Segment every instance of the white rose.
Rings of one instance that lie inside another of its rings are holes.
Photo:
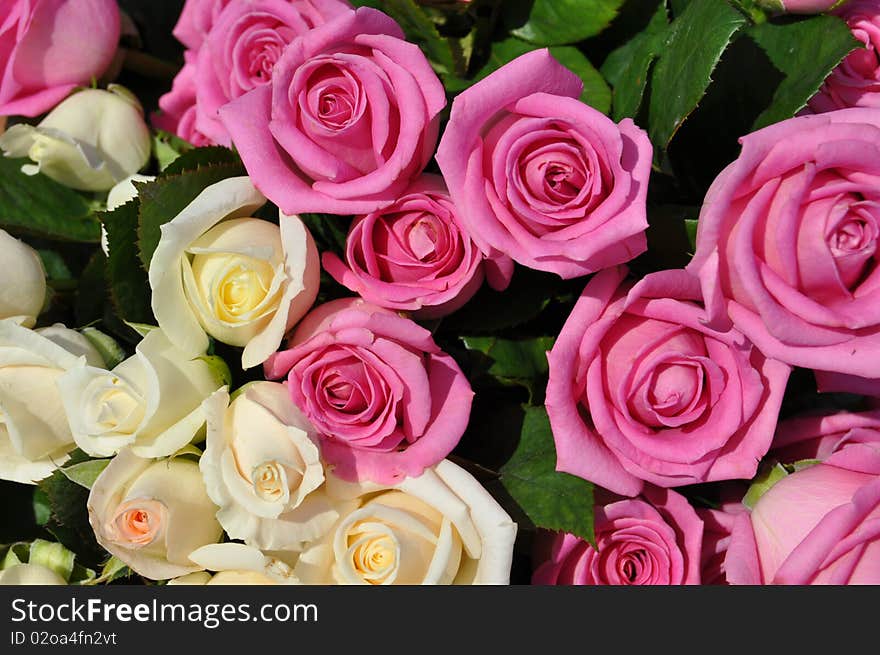
[[[73,368],[57,380],[75,443],[85,452],[96,457],[111,456],[130,444],[134,453],[141,457],[154,458],[172,455],[194,439],[205,424],[205,415],[201,406],[202,401],[221,386],[210,365],[201,358],[190,359],[171,343],[161,329],[153,329],[137,345],[135,355],[124,360],[111,371],[91,366]]]
[[[237,398],[227,407],[229,396],[224,388],[204,402],[208,428],[206,451],[199,462],[209,495],[219,507],[217,517],[229,536],[261,549],[299,550],[304,542],[323,536],[339,517],[323,489],[324,473],[314,429],[294,405],[285,386],[274,382],[257,382],[246,386]]]
[[[208,334],[226,344],[243,347],[242,366],[248,368],[260,364],[278,349],[284,335],[308,310],[315,301],[319,285],[320,265],[317,250],[309,231],[298,217],[283,217],[279,225],[249,216],[267,202],[246,176],[223,180],[206,188],[175,218],[161,227],[161,237],[149,267],[153,311],[158,323],[181,349],[190,353],[204,352],[208,345]]]
[[[123,449],[95,480],[88,499],[89,520],[99,544],[126,564],[135,572],[150,579],[163,580],[187,574],[204,568],[189,559],[189,554],[200,547],[217,542],[222,535],[222,529],[215,517],[216,508],[207,495],[198,464],[184,457],[156,460],[140,458],[128,449]]]
[[[0,230],[0,259],[4,266],[3,281],[0,285],[0,319],[20,317],[20,323],[27,327],[33,326],[44,305],[47,287],[45,270],[39,256],[35,250],[25,243]]]
[[[35,331],[21,326],[13,319],[0,320],[0,478],[23,483],[33,483],[46,477],[69,459],[68,454],[75,446],[56,381],[66,371],[89,364],[101,366],[104,362],[92,345],[82,335],[59,324]]]
[[[0,147],[7,157],[28,157],[36,163],[22,166],[22,172],[29,175],[41,173],[68,187],[88,191],[106,191],[122,180],[141,169],[149,160],[151,149],[151,137],[143,115],[143,110],[135,95],[120,85],[109,85],[108,90],[88,89],[73,94],[56,106],[36,127],[25,124],[12,125],[0,138]]]
[[[445,459],[416,478],[408,478],[393,487],[364,483],[346,483],[328,473],[328,493],[346,504],[356,499],[356,509],[346,512],[324,539],[309,546],[301,554],[294,568],[294,574],[305,584],[380,584],[384,585],[447,584],[508,584],[517,526],[484,488],[469,473]]]
[[[169,581],[173,585],[202,585],[206,584],[237,585],[257,585],[300,584],[293,574],[291,567],[281,560],[264,554],[258,549],[242,544],[232,542],[205,546],[190,554],[190,559],[207,570],[189,574]],[[215,571],[213,575],[206,571]]]
[[[0,571],[0,586],[7,585],[66,585],[67,583],[60,575],[48,567],[38,564],[17,564]]]

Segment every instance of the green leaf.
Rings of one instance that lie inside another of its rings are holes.
[[[101,236],[100,223],[92,213],[90,204],[84,196],[40,174],[29,176],[21,172],[21,166],[30,162],[26,159],[11,159],[0,156],[0,227],[15,232],[22,232],[57,240],[83,242],[98,242]]]
[[[153,182],[137,185],[140,202],[138,228],[137,232],[140,257],[144,270],[149,270],[149,264],[160,238],[161,226],[174,218],[208,186],[226,178],[247,175],[241,162],[202,165],[192,170],[171,174],[172,169],[176,171],[179,166],[189,165],[190,157],[202,156],[207,149],[196,149],[180,157],[166,169],[166,173]],[[126,317],[137,322],[150,322],[149,320]]]
[[[696,242],[698,226],[698,219],[685,219],[684,222],[687,235],[691,250],[691,252],[695,252],[696,248]]]
[[[194,171],[204,166],[225,164],[240,165],[241,161],[237,154],[230,149],[220,146],[208,146],[206,147],[194,148],[183,153],[162,171],[162,177],[176,175],[188,171]]]
[[[626,117],[635,118],[641,105],[648,80],[651,65],[663,50],[668,30],[668,20],[665,0],[658,5],[647,27],[623,45],[610,53],[603,63],[600,71],[613,87],[613,119],[618,121]]]
[[[161,130],[157,130],[154,135],[152,144],[153,154],[157,160],[160,171],[164,171],[167,167],[185,152],[193,149],[192,145],[177,136]]]
[[[611,105],[611,91],[601,74],[593,66],[583,53],[574,46],[556,46],[549,48],[551,53],[560,63],[579,76],[583,82],[584,86],[580,99],[599,111],[607,114]],[[517,38],[508,38],[492,44],[492,50],[488,61],[475,75],[470,84],[480,81],[506,64],[520,56],[538,48],[534,45]]]
[[[112,211],[99,214],[107,232],[110,256],[107,261],[106,274],[110,289],[111,300],[121,318],[137,322],[153,322],[150,287],[145,269],[140,264],[137,247],[139,200],[133,199]]]
[[[52,281],[59,280],[72,280],[73,276],[63,257],[58,253],[52,250],[38,249],[37,252],[43,264],[48,280]]]
[[[782,464],[776,463],[774,465],[763,468],[754,479],[752,483],[741,501],[747,508],[752,509],[761,497],[774,485],[780,480],[790,474]]]
[[[48,498],[44,491],[38,487],[34,489],[33,502],[32,500],[35,521],[37,525],[43,526],[48,522],[51,515],[51,511]]]
[[[109,370],[114,368],[128,356],[125,351],[115,339],[101,331],[93,327],[84,327],[80,331],[96,349],[102,357],[105,363],[105,368]]]
[[[818,90],[826,77],[850,51],[861,45],[843,20],[835,16],[818,15],[791,22],[774,23],[766,22],[750,27],[746,32],[764,51],[775,67],[785,75],[775,92],[770,106],[758,116],[754,124],[754,130],[793,117]]]
[[[556,471],[556,452],[548,416],[543,407],[527,407],[519,443],[512,457],[501,469],[501,483],[535,526],[552,530],[568,532],[593,543],[594,537],[593,487],[591,483],[569,474]]]
[[[53,474],[39,483],[39,488],[45,493],[51,513],[46,528],[57,540],[84,560],[84,565],[91,565],[107,556],[106,552],[98,545],[88,519],[87,503],[89,490],[67,478],[60,470],[56,470]],[[73,451],[72,458],[73,466],[88,459],[82,451]]]
[[[699,103],[711,81],[711,74],[731,40],[747,21],[746,17],[723,0],[692,0],[671,24],[663,51],[652,73],[649,122],[649,134],[655,147],[664,150],[678,129]]]
[[[419,46],[437,73],[443,75],[463,74],[466,63],[464,57],[455,55],[450,40],[440,35],[435,24],[423,7],[413,0],[355,0],[352,4],[359,7],[368,6],[379,10],[391,16],[401,27],[406,34],[407,40]]]
[[[100,459],[90,460],[59,469],[68,480],[90,490],[97,478],[109,464],[111,460],[109,459]]]
[[[552,348],[555,337],[542,337],[531,339],[514,340],[491,337],[462,337],[462,341],[467,349],[485,354],[489,361],[487,373],[505,384],[515,384],[526,387],[530,392],[533,402],[536,397],[542,397],[549,369],[546,352]]]
[[[539,45],[561,45],[575,43],[600,32],[612,22],[624,0],[534,0],[530,7],[526,17],[521,16],[515,7],[505,8],[504,19],[514,36]]]
[[[132,573],[131,569],[121,560],[115,556],[111,556],[103,566],[99,577],[87,582],[86,584],[108,584],[118,579],[129,577]]]

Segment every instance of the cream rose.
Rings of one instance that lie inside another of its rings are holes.
[[[208,345],[208,335],[224,343],[244,348],[241,366],[248,368],[260,364],[276,351],[284,335],[308,310],[315,301],[319,284],[320,266],[317,250],[309,231],[297,216],[281,216],[280,225],[250,216],[267,201],[246,176],[223,180],[206,188],[179,215],[161,227],[161,238],[152,258],[149,270],[153,311],[159,324],[181,349],[192,354],[204,352]]]
[[[177,585],[258,585],[299,584],[292,571],[291,567],[282,560],[264,554],[258,549],[242,544],[232,542],[205,546],[190,554],[190,559],[206,569],[170,580],[168,584]],[[213,575],[207,571],[214,571]]]
[[[3,230],[0,230],[0,261],[4,261],[4,278],[0,288],[0,319],[17,317],[24,327],[32,327],[43,307],[47,290],[45,269],[37,252],[27,244],[13,237]]]
[[[218,507],[217,518],[229,536],[261,549],[300,550],[303,542],[322,537],[340,516],[324,491],[324,472],[314,429],[293,404],[284,384],[271,382],[257,382],[246,386],[237,398],[229,404],[229,395],[223,388],[204,402],[208,428],[206,451],[199,462],[209,495]]]
[[[128,445],[139,457],[156,458],[171,455],[193,440],[205,425],[205,416],[200,403],[223,384],[203,358],[189,358],[171,342],[160,328],[148,332],[137,347],[135,355],[124,360],[111,371],[89,366],[74,368],[59,377],[57,383],[75,442],[84,451],[93,456],[101,457],[112,456]]]
[[[346,483],[328,473],[328,494],[346,504],[355,502],[354,508],[345,512],[327,536],[304,550],[294,568],[294,574],[305,584],[372,584],[376,585],[453,584],[508,584],[517,526],[485,489],[469,473],[445,459],[416,478],[408,478],[392,487],[360,483]]]
[[[203,568],[189,559],[189,554],[202,546],[218,542],[223,531],[215,517],[216,507],[209,498],[197,463],[184,457],[156,460],[141,458],[126,447],[117,455],[97,478],[90,492],[87,504],[90,522],[99,544],[126,564],[135,572],[150,579],[163,580],[197,571]]]
[[[61,325],[56,325],[35,331],[19,325],[15,319],[0,320],[0,478],[23,483],[33,483],[46,477],[69,459],[68,454],[75,446],[56,382],[66,371],[87,365],[101,366],[105,363],[92,345],[80,334]]]
[[[74,94],[60,103],[36,126],[17,124],[9,128],[0,138],[0,148],[7,157],[28,157],[35,163],[22,166],[22,172],[31,175],[41,173],[68,187],[88,191],[107,191],[120,181],[141,169],[149,159],[151,148],[150,132],[145,122],[141,105],[132,93],[120,85],[110,85],[107,90],[87,89]]]

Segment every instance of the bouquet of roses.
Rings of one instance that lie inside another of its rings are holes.
[[[314,0],[192,0],[142,5],[124,0],[6,0],[0,8],[0,258],[0,476],[4,497],[1,584],[880,584],[880,0],[480,0],[453,2]]]

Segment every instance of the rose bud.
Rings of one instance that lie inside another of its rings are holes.
[[[284,385],[272,382],[258,382],[246,385],[231,404],[226,389],[219,390],[203,403],[208,425],[207,445],[200,464],[209,496],[219,508],[217,518],[229,536],[261,549],[282,550],[299,550],[303,542],[322,537],[338,518],[338,514],[327,498],[324,489],[324,472],[315,430],[293,404]]]
[[[242,367],[249,368],[261,363],[277,350],[284,336],[310,308],[316,298],[319,286],[320,264],[316,246],[307,228],[297,216],[280,216],[280,225],[251,216],[267,201],[246,176],[223,180],[207,187],[179,214],[161,227],[161,238],[150,263],[149,278],[152,291],[152,308],[158,324],[181,350],[193,357],[206,352],[209,334],[220,342],[243,348]]]
[[[23,585],[66,585],[67,583],[57,572],[43,565],[25,563],[27,564],[17,564],[0,571],[0,586]]]
[[[124,360],[111,371],[89,366],[74,368],[58,378],[57,383],[76,445],[91,456],[104,457],[114,455],[127,445],[139,457],[154,458],[172,455],[201,434],[206,420],[200,403],[222,385],[209,364],[201,358],[189,358],[170,341],[160,328],[149,332],[137,346],[135,355]]]
[[[99,544],[141,576],[155,580],[163,580],[202,570],[202,566],[190,560],[188,555],[198,548],[218,542],[222,535],[222,529],[215,517],[216,507],[209,498],[197,463],[184,457],[160,460],[140,458],[128,449],[123,449],[94,481],[87,503],[89,520]]]
[[[485,584],[508,584],[517,526],[480,483],[468,473],[448,460],[444,460],[417,478],[407,478],[392,486],[365,483],[348,483],[328,474],[328,494],[338,502],[341,518],[325,538],[309,545],[296,562],[294,573],[304,584],[419,585],[450,584],[478,585]]]
[[[4,0],[0,7],[0,95],[0,116],[13,115],[36,116],[45,112],[60,102],[78,85],[84,85],[101,76],[110,65],[116,52],[120,34],[120,12],[116,0]]]
[[[16,239],[0,228],[0,259],[4,264],[5,269],[3,282],[0,286],[0,319],[14,318],[25,327],[33,326],[44,305],[47,287],[45,269],[37,252],[23,241]]]
[[[142,107],[136,98],[127,90],[117,85],[110,85],[107,90],[87,89],[74,94],[53,109],[36,127],[24,124],[13,125],[0,138],[0,147],[7,157],[28,157],[35,163],[23,165],[22,171],[29,175],[41,173],[68,187],[88,191],[107,191],[117,183],[140,170],[148,162],[151,151],[151,136],[144,120]]]
[[[84,336],[59,324],[35,331],[20,326],[14,319],[0,320],[0,479],[24,483],[33,483],[46,477],[69,459],[69,453],[75,446],[56,381],[66,371],[89,364],[93,366],[104,366],[103,359]]]

